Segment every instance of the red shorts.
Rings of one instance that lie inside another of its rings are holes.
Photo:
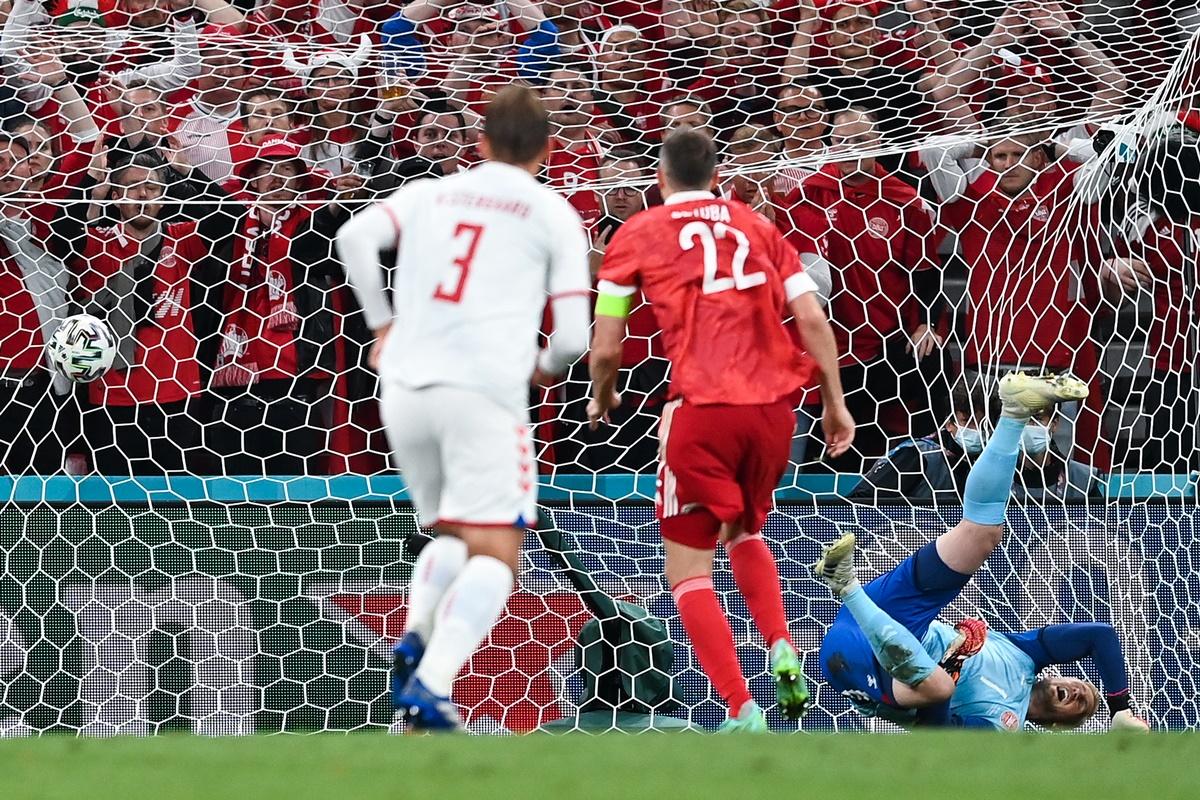
[[[744,531],[754,533],[760,531],[773,504],[773,494],[787,466],[795,423],[792,404],[785,399],[768,405],[694,405],[677,401],[666,406],[660,426],[661,445],[656,504],[663,538],[699,549],[715,548],[718,533],[694,511],[705,509],[723,523],[740,523]]]

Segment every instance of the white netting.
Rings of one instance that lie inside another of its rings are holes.
[[[73,476],[14,482],[0,521],[0,727],[13,736],[48,730],[145,733],[172,728],[232,732],[388,726],[387,645],[401,631],[410,558],[400,547],[416,526],[387,479],[387,457],[366,350],[371,340],[331,244],[351,213],[414,178],[452,173],[478,162],[479,115],[496,89],[518,80],[540,88],[555,131],[544,179],[568,196],[588,225],[597,269],[609,237],[631,214],[658,202],[654,153],[664,131],[681,123],[708,128],[722,147],[722,191],[770,216],[799,249],[829,265],[820,282],[843,355],[843,378],[859,428],[855,451],[831,463],[821,452],[817,406],[799,406],[792,466],[769,524],[798,648],[813,653],[837,606],[805,569],[844,522],[863,528],[871,571],[884,569],[952,524],[967,463],[959,428],[989,432],[993,378],[1008,368],[1071,370],[1093,388],[1088,402],[1042,421],[1023,460],[1010,536],[953,611],[984,614],[998,630],[1085,619],[1113,622],[1125,641],[1134,695],[1157,726],[1194,727],[1200,598],[1195,557],[1197,208],[1196,9],[1135,0],[1073,4],[935,0],[929,3],[681,0],[477,5],[421,0],[399,7],[335,0],[228,5],[224,0],[0,2],[0,110],[0,466],[8,475]],[[576,364],[554,388],[530,396],[551,527],[574,534],[582,567],[606,594],[646,606],[675,644],[675,664],[639,651],[614,664],[602,644],[626,634],[613,616],[578,670],[572,644],[595,613],[550,549],[537,545],[508,615],[455,688],[474,730],[523,729],[600,710],[586,725],[639,724],[604,707],[712,725],[724,714],[694,662],[661,575],[661,550],[649,503],[668,373],[652,310],[643,303],[633,312],[620,382],[626,403],[597,434],[586,429],[587,364]],[[88,386],[52,377],[42,347],[63,317],[81,312],[104,318],[117,340],[114,369]],[[756,696],[770,696],[762,651],[724,563],[716,571]],[[861,726],[844,701],[822,687],[805,729]]]

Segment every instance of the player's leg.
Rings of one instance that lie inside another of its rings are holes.
[[[880,607],[858,580],[854,567],[855,535],[848,532],[826,550],[813,569],[816,577],[832,589],[863,634],[878,664],[892,680],[891,692],[887,692],[885,687],[870,687],[882,691],[886,701],[902,708],[919,708],[947,700],[953,692],[954,684],[951,678],[926,651],[915,634]],[[830,678],[837,669],[834,660],[849,661],[847,653],[827,652],[823,649],[822,656],[823,666]],[[908,558],[893,574],[912,562]],[[864,691],[866,687],[850,687]]]
[[[983,452],[972,466],[964,489],[963,521],[937,540],[936,553],[946,569],[961,575],[971,575],[980,568],[1001,540],[1003,525],[1019,456],[1021,435],[1031,416],[1063,402],[1086,398],[1088,391],[1086,384],[1067,376],[1032,376],[1011,372],[1000,381],[999,392],[1002,405],[1001,417]]]
[[[462,725],[449,696],[454,679],[492,629],[504,609],[515,582],[524,530],[536,521],[536,476],[529,426],[519,415],[478,394],[442,386],[438,393],[435,434],[440,443],[444,484],[436,526],[439,532],[464,542],[467,559],[437,604],[430,637],[421,661],[401,694],[413,723],[419,729],[449,729]]]
[[[396,463],[404,477],[421,525],[430,528],[436,523],[441,500],[443,481],[441,447],[430,412],[437,404],[438,389],[410,390],[385,384],[381,388],[381,416]],[[437,537],[425,545],[418,556],[408,588],[408,603],[405,633],[393,648],[393,664],[391,683],[393,701],[399,708],[401,693],[421,660],[433,630],[436,611],[446,591],[462,569],[467,559],[467,544],[451,532],[441,532]]]
[[[730,449],[726,429],[712,427],[708,412],[694,406],[673,404],[666,408],[660,428],[661,452],[657,509],[665,552],[665,572],[683,624],[702,668],[729,709],[728,730],[766,731],[765,717],[753,700],[741,668],[729,622],[712,588],[712,557],[723,522],[739,519],[742,513],[741,491],[734,477],[734,467],[720,455]]]
[[[761,532],[768,512],[773,506],[773,496],[788,462],[795,417],[789,402],[746,410],[753,435],[747,442],[742,467],[742,485],[746,512],[739,522],[722,526],[720,537],[726,550],[736,584],[770,653],[770,670],[776,683],[777,701],[785,718],[800,719],[807,707],[810,697],[800,661],[790,636],[776,561]]]
[[[924,546],[894,570],[862,588],[853,574],[853,534],[832,545],[818,566],[819,577],[832,587],[863,631],[882,667],[896,680],[893,697],[896,704],[908,708],[925,707],[948,699],[954,688],[954,678],[925,652],[919,641],[938,612],[953,600],[998,544],[1017,463],[1021,433],[1030,416],[1061,401],[1086,396],[1086,385],[1067,377],[1042,377],[1013,374],[1002,379],[1000,391],[1003,415],[995,433],[971,471],[964,494],[964,520],[932,544]],[[963,631],[963,646],[983,641],[976,631]],[[951,656],[962,656],[961,648]]]

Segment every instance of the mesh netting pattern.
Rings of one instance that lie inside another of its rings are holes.
[[[1134,675],[1133,690],[1157,725],[1193,728],[1197,583],[1193,518],[1199,404],[1196,293],[1200,164],[1196,16],[1184,3],[822,0],[681,0],[478,4],[423,0],[405,4],[199,0],[0,2],[0,470],[9,475],[133,477],[135,504],[84,501],[54,482],[28,482],[0,512],[0,729],[14,735],[50,729],[142,733],[178,727],[212,733],[387,726],[386,644],[401,629],[408,567],[399,544],[415,527],[407,513],[334,491],[335,476],[387,474],[388,457],[367,353],[372,339],[332,246],[338,229],[359,209],[415,179],[450,175],[478,163],[481,115],[494,91],[516,81],[538,89],[554,130],[542,179],[568,197],[589,230],[593,275],[614,232],[636,212],[663,201],[655,182],[657,144],[678,125],[706,128],[721,148],[720,192],[768,216],[802,254],[835,329],[849,406],[860,426],[854,450],[836,460],[824,457],[815,392],[800,401],[786,492],[768,526],[784,576],[790,618],[801,649],[813,652],[836,607],[803,570],[845,520],[879,530],[877,504],[917,503],[916,540],[868,539],[869,566],[882,571],[955,518],[972,445],[995,425],[994,379],[1009,369],[1070,371],[1090,385],[1091,397],[1032,424],[1008,538],[954,612],[983,614],[999,628],[1098,619],[1119,628]],[[640,476],[653,473],[670,373],[652,307],[639,299],[630,318],[619,384],[626,402],[597,433],[586,427],[587,363],[577,363],[550,388],[530,390],[539,472],[603,591],[644,605],[668,623],[679,672],[668,716],[710,726],[721,719],[661,581],[661,554]],[[592,615],[537,548],[509,615],[456,689],[475,730],[525,730],[572,714],[582,688],[571,645]],[[63,318],[84,312],[104,320],[116,341],[113,367],[94,383],[74,383],[49,369],[44,347]],[[319,489],[302,504],[271,505],[252,491],[216,502],[203,481],[144,502],[166,476],[309,476]],[[768,691],[763,658],[727,572],[717,571],[755,692]],[[819,693],[811,728],[861,727],[840,698]]]

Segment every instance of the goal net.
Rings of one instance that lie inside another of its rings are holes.
[[[390,729],[389,648],[403,630],[408,578],[423,536],[388,456],[368,354],[373,341],[331,243],[353,213],[413,180],[452,174],[480,162],[481,115],[495,90],[517,81],[540,90],[554,133],[541,179],[567,196],[589,230],[593,275],[613,234],[632,214],[663,201],[655,180],[657,144],[682,124],[709,130],[721,152],[719,192],[768,216],[800,252],[834,327],[848,403],[859,425],[854,450],[835,459],[824,453],[817,387],[797,396],[792,457],[764,533],[779,563],[789,622],[817,700],[800,725],[767,712],[775,730],[885,730],[828,687],[815,654],[839,606],[807,567],[848,526],[861,534],[864,578],[883,572],[960,520],[963,478],[996,421],[995,382],[1008,370],[1070,372],[1090,385],[1090,397],[1029,424],[1003,543],[944,618],[983,616],[995,631],[1019,631],[1057,622],[1110,622],[1121,636],[1136,704],[1155,728],[1197,728],[1200,622],[1196,488],[1200,146],[1195,9],[1134,0],[1004,3],[987,0],[671,0],[358,3],[200,0],[0,2],[0,498],[0,735],[253,732]],[[695,660],[666,583],[654,506],[659,417],[669,395],[669,366],[652,307],[639,297],[630,318],[619,382],[625,403],[595,432],[586,425],[587,359],[529,397],[544,516],[505,616],[455,684],[454,696],[473,732],[717,726],[726,712]],[[44,347],[66,317],[97,316],[111,332],[113,367],[88,384],[53,369]],[[764,649],[720,551],[714,577],[756,699],[772,697]],[[1063,673],[1099,680],[1089,660]]]

